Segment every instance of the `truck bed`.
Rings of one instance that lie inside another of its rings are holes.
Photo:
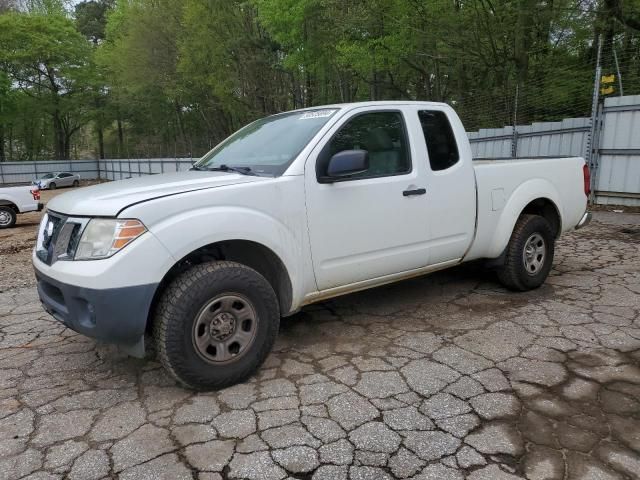
[[[39,208],[39,202],[35,199],[31,191],[34,187],[28,186],[14,186],[12,187],[0,187],[0,205],[10,205],[17,209],[18,213],[23,213],[33,211],[37,211]]]
[[[575,181],[583,175],[584,158],[576,157],[557,157],[559,158],[487,159],[473,161],[478,196],[475,239],[465,259],[470,260],[478,258],[496,258],[501,254],[507,243],[516,220],[529,201],[532,192],[542,196],[554,204],[561,219],[561,225],[558,234],[572,229],[578,224],[587,205],[587,200],[582,183]]]

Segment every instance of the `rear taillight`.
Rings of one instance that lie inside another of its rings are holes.
[[[589,167],[586,163],[583,167],[584,189],[585,196],[589,196],[591,192],[591,180]]]
[[[34,189],[30,191],[33,197],[33,199],[37,201],[41,199],[40,189]]]

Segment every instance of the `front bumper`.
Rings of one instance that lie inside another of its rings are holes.
[[[587,211],[588,212],[585,212],[581,219],[575,227],[576,230],[584,227],[588,225],[591,221],[592,217],[592,213]]]
[[[139,357],[144,356],[144,336],[148,315],[157,285],[153,284],[106,289],[93,289],[64,283],[47,276],[36,269],[37,288],[39,296],[45,310],[70,329],[103,342],[117,344],[130,354]]]

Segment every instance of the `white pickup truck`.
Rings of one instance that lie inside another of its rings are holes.
[[[283,113],[256,121],[225,140],[195,164],[191,171],[138,178],[103,184],[58,196],[48,204],[48,214],[43,218],[33,256],[39,294],[46,310],[72,329],[97,339],[122,345],[132,354],[143,355],[146,339],[153,341],[160,361],[177,380],[194,389],[217,389],[243,380],[260,366],[274,343],[280,319],[313,302],[431,272],[476,259],[488,259],[504,286],[522,292],[542,285],[552,266],[555,240],[563,233],[588,223],[589,172],[582,158],[474,162],[463,125],[453,110],[445,104],[418,102],[369,102],[324,107]]]
[[[40,197],[40,193],[38,187],[18,186],[16,187],[0,187],[0,229],[10,228],[14,226],[17,220],[17,215],[33,211],[39,211],[43,209],[43,204],[39,203]]]

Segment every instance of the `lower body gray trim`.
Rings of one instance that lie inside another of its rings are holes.
[[[144,356],[144,336],[151,304],[158,285],[154,284],[108,289],[91,289],[67,284],[53,279],[36,270],[37,288],[39,296],[45,310],[70,329],[103,342],[120,345],[127,353],[139,357]]]

